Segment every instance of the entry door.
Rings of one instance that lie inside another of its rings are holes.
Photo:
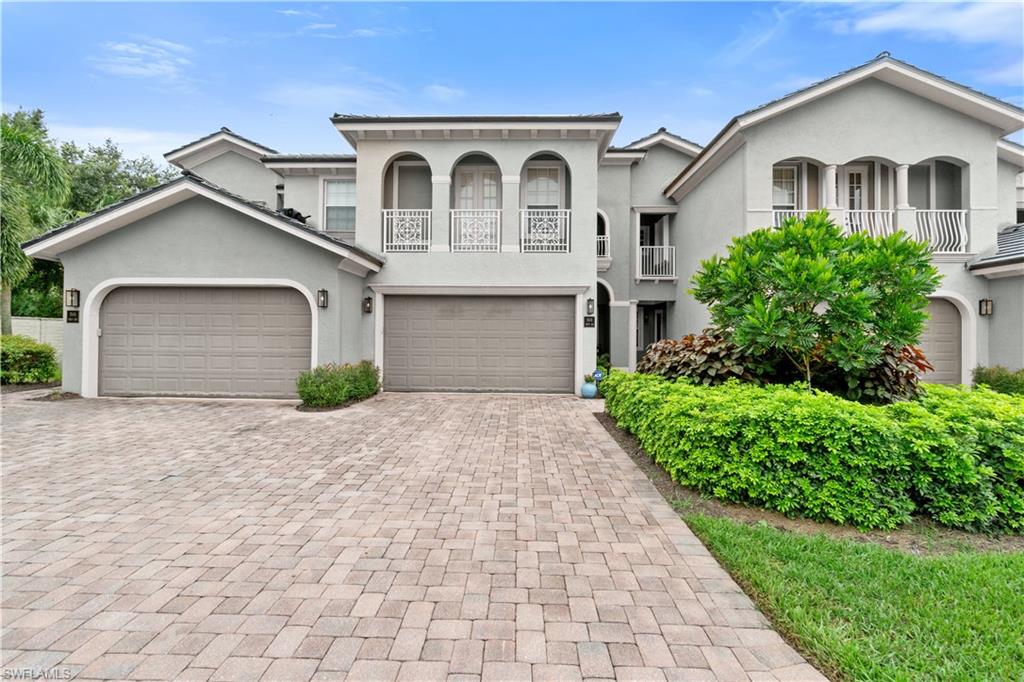
[[[491,168],[475,167],[460,168],[457,174],[457,209],[499,209],[498,178],[498,170]]]
[[[863,210],[868,208],[867,193],[867,173],[866,168],[860,166],[848,168],[846,174],[846,192],[847,208],[850,210]]]

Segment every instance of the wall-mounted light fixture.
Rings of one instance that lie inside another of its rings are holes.
[[[362,301],[362,311],[368,314],[373,312],[373,297],[365,297]]]
[[[328,308],[328,290],[324,289],[319,289],[317,292],[317,306],[320,308]]]
[[[992,299],[980,299],[979,302],[979,315],[984,316],[992,316],[994,307]]]
[[[69,308],[78,308],[80,304],[80,292],[76,289],[67,289],[65,292],[65,306]]]
[[[593,315],[595,312],[595,299],[589,297],[586,302],[586,315]]]

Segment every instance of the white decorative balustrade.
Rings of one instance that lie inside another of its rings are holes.
[[[571,227],[571,210],[565,209],[523,209],[521,213],[520,230],[520,238],[521,252],[566,252],[570,251]]]
[[[859,232],[874,237],[891,235],[894,231],[895,227],[893,210],[846,210],[843,216],[843,222],[846,229],[849,233]]]
[[[639,257],[639,265],[637,277],[641,279],[669,279],[675,277],[675,246],[640,246]]]
[[[383,213],[384,233],[384,252],[426,252],[430,250],[431,232],[431,209],[384,209]]]
[[[968,239],[966,210],[916,210],[916,239],[930,243],[935,252],[952,253],[963,253],[967,251]]]
[[[610,254],[609,247],[610,249],[610,241],[608,235],[598,235],[596,243],[596,253],[598,258],[607,258]]]
[[[806,210],[774,210],[773,213],[775,227],[781,227],[784,221],[792,218],[795,219],[804,219],[810,211]]]
[[[451,214],[451,250],[457,252],[499,252],[501,242],[500,233],[501,213],[500,209],[452,209]]]

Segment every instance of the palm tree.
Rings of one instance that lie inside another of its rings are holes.
[[[66,164],[47,137],[45,129],[27,117],[9,116],[4,114],[0,123],[0,226],[0,284],[2,288],[0,299],[0,333],[11,334],[11,291],[32,269],[31,259],[23,253],[20,244],[57,223],[63,213],[63,206],[70,193],[70,180]]]

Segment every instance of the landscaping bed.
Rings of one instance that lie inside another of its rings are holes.
[[[305,412],[320,412],[341,409],[376,395],[380,391],[379,372],[373,364],[366,360],[355,364],[324,364],[302,373],[297,380],[297,391],[302,402],[296,409]]]

